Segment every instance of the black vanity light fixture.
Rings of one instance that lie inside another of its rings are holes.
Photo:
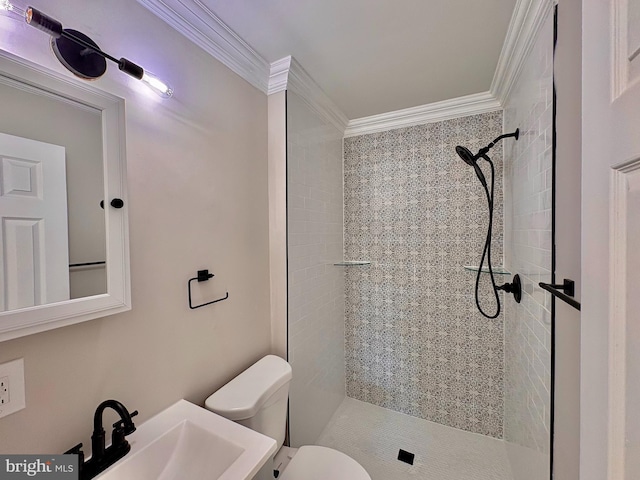
[[[78,31],[64,28],[60,22],[29,5],[25,11],[14,5],[8,0],[0,0],[0,11],[3,10],[25,19],[26,23],[50,35],[52,48],[58,60],[70,71],[75,75],[86,80],[91,80],[99,78],[106,72],[108,59],[118,65],[118,69],[143,82],[155,92],[163,97],[167,98],[173,96],[173,90],[171,86],[133,62],[125,58],[118,59],[101,50],[99,46],[86,35]]]

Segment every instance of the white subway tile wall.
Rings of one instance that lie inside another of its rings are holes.
[[[550,429],[551,337],[551,295],[538,287],[538,282],[549,282],[551,278],[552,165],[553,39],[553,18],[550,14],[544,24],[505,106],[505,131],[511,131],[520,128],[520,140],[505,147],[505,203],[507,207],[505,219],[505,262],[509,270],[520,274],[523,284],[523,299],[520,305],[508,301],[505,317],[505,413],[504,434],[516,480],[547,480],[549,473]]]
[[[343,252],[342,133],[317,114],[297,94],[287,91],[287,218],[288,240],[288,359],[292,366],[293,376],[290,393],[290,431],[292,447],[315,443],[323,429],[345,397],[344,310],[344,271],[333,264],[342,260]]]
[[[486,196],[473,170],[456,155],[455,146],[462,145],[475,152],[502,133],[502,111],[349,138],[344,140],[344,228],[345,258],[349,260],[371,260],[371,266],[345,267],[347,391],[349,397],[453,427],[501,438],[503,431],[503,317],[489,321],[478,313],[474,299],[475,273],[463,270],[463,265],[478,265],[485,240],[488,217]],[[493,241],[493,264],[501,265],[503,256],[502,143],[490,152],[496,165],[495,221]],[[488,291],[488,275],[483,275],[481,300],[486,310],[495,311],[494,299]]]

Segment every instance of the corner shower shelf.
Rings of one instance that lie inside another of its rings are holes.
[[[496,267],[493,267],[493,273],[497,275],[510,275],[512,274],[503,267],[499,266]],[[464,268],[466,270],[477,272],[479,268],[480,267],[476,266],[465,265]],[[482,273],[489,273],[489,271],[488,267],[484,267],[483,269],[482,267]]]
[[[334,263],[334,266],[362,266],[369,265],[372,263],[369,261],[341,261],[343,262]]]

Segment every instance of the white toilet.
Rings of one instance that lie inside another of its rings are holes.
[[[257,362],[214,393],[205,401],[207,409],[270,437],[277,441],[279,450],[284,443],[289,386],[292,376],[291,366],[284,360],[274,355],[268,355]],[[277,480],[371,480],[365,469],[349,456],[329,448],[318,446],[304,446],[299,448],[289,463],[279,475]],[[275,478],[270,464],[260,475],[267,473],[267,478]]]

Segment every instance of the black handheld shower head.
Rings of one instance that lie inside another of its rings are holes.
[[[497,286],[495,280],[491,262],[491,246],[493,222],[495,171],[495,166],[487,154],[496,144],[499,140],[513,136],[517,141],[519,137],[519,128],[515,132],[501,135],[485,147],[481,148],[475,156],[468,148],[461,146],[456,146],[456,152],[464,162],[473,167],[479,180],[482,184],[487,198],[489,214],[489,219],[486,239],[476,277],[475,290],[475,296],[476,304],[481,314],[490,319],[497,318],[500,313],[501,308],[498,290],[502,290],[513,293],[518,304],[520,300],[516,293],[519,289],[519,281],[514,277],[514,284],[506,284],[501,286]],[[479,289],[480,277],[486,257],[497,308],[495,314],[487,314],[480,305],[479,298]],[[488,187],[484,174],[478,165],[478,161],[481,157],[489,164],[491,175],[491,188]]]
[[[480,182],[486,187],[487,187],[486,179],[481,169],[477,164],[478,156],[473,155],[466,147],[460,146],[456,146],[456,152],[464,162],[473,167]]]
[[[469,166],[474,166],[477,160],[475,156],[465,147],[461,146],[456,146],[455,150],[462,160],[466,162]]]

